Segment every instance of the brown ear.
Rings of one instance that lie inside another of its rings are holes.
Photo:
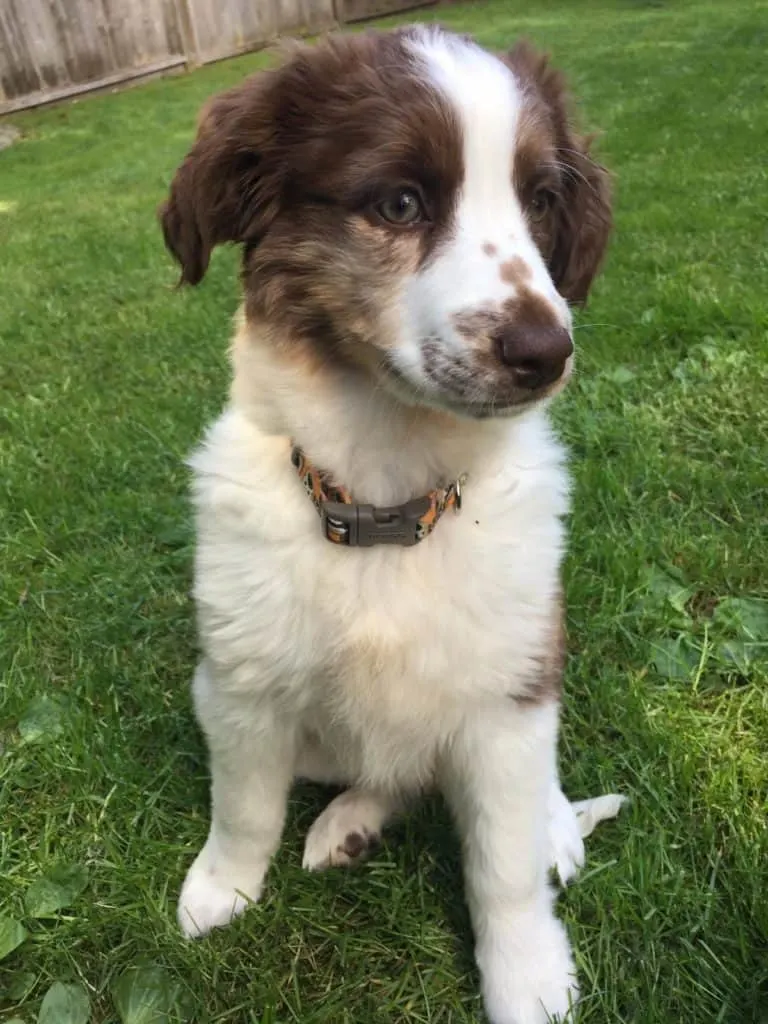
[[[584,304],[604,257],[612,225],[610,181],[607,171],[588,156],[588,141],[571,135],[569,147],[559,150],[558,159],[564,167],[566,182],[565,196],[558,209],[554,248],[549,261],[552,278],[559,292],[571,303]]]
[[[281,187],[281,174],[269,152],[272,120],[269,100],[272,75],[269,71],[251,77],[243,84],[217,97],[205,107],[200,117],[196,142],[174,176],[168,199],[158,209],[166,246],[182,266],[181,283],[197,284],[205,275],[214,246],[226,242],[257,243],[278,211]]]
[[[608,171],[589,157],[590,138],[580,136],[573,128],[570,118],[570,102],[564,75],[550,64],[548,55],[540,53],[524,39],[502,58],[524,82],[532,84],[549,111],[550,121],[555,136],[556,158],[564,176],[564,193],[557,208],[552,249],[548,261],[554,283],[562,295],[571,303],[584,303],[603,259],[612,227],[611,189]]]

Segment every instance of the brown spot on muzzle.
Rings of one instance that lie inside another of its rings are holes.
[[[531,270],[528,264],[519,256],[514,256],[501,264],[500,273],[501,280],[506,283],[519,287],[531,278]]]
[[[541,295],[534,292],[527,288],[522,288],[518,296],[506,301],[503,305],[502,310],[505,319],[517,324],[534,327],[559,328],[563,326],[560,318],[554,306]]]
[[[453,317],[453,325],[456,330],[465,340],[474,343],[487,341],[495,333],[507,325],[559,329],[562,325],[556,310],[546,299],[527,288],[522,288],[519,294],[503,303],[500,309],[479,309],[474,311],[456,313]]]
[[[482,247],[482,250],[487,256],[492,257],[496,256],[498,252],[497,246],[490,242],[485,242]]]

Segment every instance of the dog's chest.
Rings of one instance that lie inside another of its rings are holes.
[[[255,465],[230,442],[208,448],[197,481],[199,539],[196,590],[204,643],[218,663],[229,666],[232,687],[276,694],[309,712],[314,708],[346,721],[352,731],[388,730],[422,732],[440,721],[440,731],[470,700],[516,691],[535,665],[549,630],[561,554],[566,482],[554,447],[524,473],[469,480],[461,513],[446,512],[431,535],[413,547],[340,548],[324,539],[314,507],[279,460],[272,471],[265,456]],[[269,507],[282,509],[279,517],[269,513]]]
[[[314,586],[307,590],[307,606],[325,617],[330,660],[351,685],[356,685],[355,676],[385,680],[389,697],[401,688],[411,704],[421,693],[441,699],[492,688],[515,674],[515,661],[522,661],[536,641],[540,623],[547,621],[560,558],[560,524],[554,515],[533,524],[516,523],[507,534],[498,523],[484,526],[468,504],[461,516],[443,519],[432,535],[415,548],[363,550],[340,552],[319,545],[305,567],[309,573],[323,565],[322,575],[329,585],[320,595]]]
[[[362,775],[372,785],[397,776],[404,784],[428,778],[437,749],[457,730],[470,704],[522,692],[530,683],[551,632],[552,597],[556,589],[560,552],[560,523],[552,508],[546,511],[538,494],[536,515],[526,524],[510,511],[485,524],[479,504],[469,497],[460,516],[443,518],[431,536],[414,548],[340,551],[323,541],[305,562],[306,573],[321,571],[327,583],[320,602],[318,590],[310,587],[305,594],[307,615],[322,615],[324,677],[308,714],[350,736],[361,750]]]

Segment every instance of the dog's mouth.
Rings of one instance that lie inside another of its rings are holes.
[[[570,378],[572,370],[572,356],[567,362],[563,373],[558,380],[535,389],[522,388],[501,384],[495,374],[481,369],[474,372],[462,362],[444,363],[440,370],[427,370],[422,379],[415,379],[396,365],[392,358],[387,356],[377,365],[380,382],[406,404],[427,406],[472,419],[486,419],[517,416],[525,412],[562,391]]]

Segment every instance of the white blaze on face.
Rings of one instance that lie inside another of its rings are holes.
[[[570,328],[571,320],[567,304],[556,291],[542,257],[532,239],[513,182],[513,165],[518,127],[524,106],[524,92],[509,67],[476,45],[429,28],[416,29],[409,44],[425,74],[457,114],[462,133],[464,175],[449,236],[442,240],[433,259],[407,283],[406,296],[409,340],[397,353],[403,369],[420,376],[420,342],[426,338],[437,339],[445,355],[465,349],[465,343],[452,326],[454,315],[497,309],[516,295],[516,284],[502,273],[502,265],[516,258],[526,265],[525,289],[544,298],[564,327]]]

